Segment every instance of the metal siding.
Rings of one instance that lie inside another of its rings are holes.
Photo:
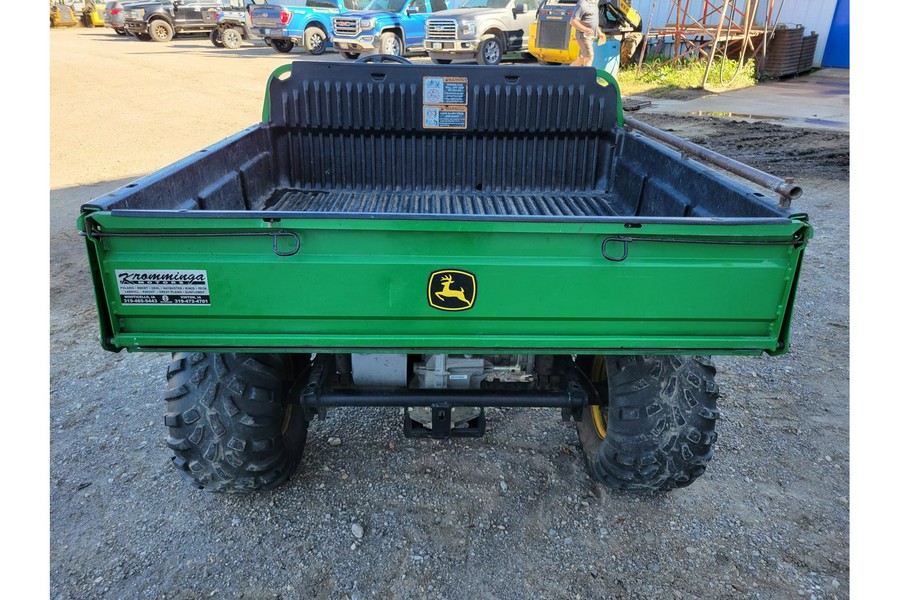
[[[773,22],[778,14],[778,22],[789,26],[801,24],[805,27],[807,35],[816,31],[819,35],[814,61],[816,67],[820,67],[836,5],[838,0],[775,0],[773,10]],[[652,27],[659,27],[674,19],[674,6],[677,0],[656,0],[656,10],[650,13],[655,0],[636,0],[630,5],[642,16],[645,33],[649,21]],[[756,23],[761,24],[765,23],[769,0],[760,0],[760,5],[757,11]],[[691,0],[691,13],[696,19],[702,15],[703,0]],[[737,0],[739,10],[743,10],[746,1]]]

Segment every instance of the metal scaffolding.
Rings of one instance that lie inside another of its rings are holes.
[[[666,24],[655,28],[649,22],[645,45],[638,63],[639,70],[647,53],[668,56],[664,64],[683,59],[707,60],[707,68],[703,83],[704,87],[717,54],[738,60],[741,67],[749,59],[761,52],[765,55],[765,47],[775,29],[772,19],[776,0],[705,0],[672,0]],[[756,16],[762,3],[766,6],[765,21],[761,25],[756,23]]]

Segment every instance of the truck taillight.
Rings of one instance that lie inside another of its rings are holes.
[[[280,21],[282,25],[287,25],[290,21],[292,17],[293,13],[286,11],[282,10],[280,14]]]
[[[115,8],[110,11],[111,16],[112,15],[117,15],[121,13],[123,9],[119,8]]]

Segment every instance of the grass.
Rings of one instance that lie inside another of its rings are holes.
[[[752,60],[746,62],[742,68],[738,70],[738,61],[729,59],[718,59],[713,62],[705,88],[701,85],[708,61],[683,59],[678,61],[668,62],[668,58],[658,57],[646,57],[639,73],[635,63],[620,68],[617,78],[623,96],[638,95],[661,98],[668,97],[682,98],[707,91],[715,92],[749,87],[756,84],[754,64]]]

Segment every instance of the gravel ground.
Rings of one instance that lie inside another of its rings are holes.
[[[167,355],[111,353],[99,349],[95,311],[83,246],[74,226],[80,204],[256,121],[264,76],[284,60],[266,47],[217,52],[203,39],[184,39],[167,46],[122,39],[107,31],[51,31],[50,352],[49,592],[51,598],[692,598],[849,598],[849,414],[848,134],[829,131],[787,129],[773,124],[650,115],[645,120],[761,168],[796,179],[805,191],[795,207],[809,213],[816,232],[808,250],[794,315],[792,352],[779,358],[718,357],[721,416],[714,459],[705,475],[689,488],[662,495],[636,496],[599,489],[586,476],[574,427],[549,410],[490,410],[484,438],[449,441],[409,441],[402,436],[400,413],[388,409],[336,410],[311,425],[301,472],[279,491],[245,497],[201,493],[180,480],[170,463],[162,417]],[[186,125],[167,129],[135,125],[133,107]],[[106,107],[104,127],[85,126],[72,107]],[[202,88],[205,118],[178,99]],[[230,79],[221,72],[229,61],[239,73]],[[74,69],[86,61],[103,68]],[[131,122],[126,135],[111,132]]]

